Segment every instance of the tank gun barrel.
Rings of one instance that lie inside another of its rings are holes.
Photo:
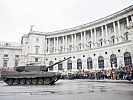
[[[72,57],[69,57],[65,59],[57,62],[53,64],[48,66],[47,68],[49,68],[55,65],[67,60],[71,58]]]

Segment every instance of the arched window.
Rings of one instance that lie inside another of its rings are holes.
[[[132,65],[132,61],[130,52],[125,52],[124,55],[124,60],[125,66],[129,66]]]
[[[77,61],[77,69],[82,69],[82,61],[83,60],[79,59]]]
[[[114,67],[112,66],[117,67],[117,59],[115,54],[113,54],[110,56],[110,61],[112,69]]]
[[[58,70],[63,70],[63,66],[62,62],[58,64]]]
[[[98,67],[104,69],[104,61],[103,56],[99,56],[98,59]]]
[[[49,65],[52,65],[53,63],[53,61],[51,61],[50,60]],[[49,68],[49,70],[53,70],[53,66]]]
[[[87,69],[92,69],[93,68],[92,63],[92,58],[90,56],[87,60]]]
[[[67,62],[67,70],[71,70],[72,68],[72,61],[69,59]]]

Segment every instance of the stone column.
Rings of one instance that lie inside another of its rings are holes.
[[[57,54],[59,50],[58,45],[59,41],[58,40],[58,36],[57,39],[57,43],[56,52]]]
[[[94,45],[93,46],[94,41],[92,29],[90,30],[91,34],[91,46],[93,49]],[[87,45],[88,47],[88,44]]]
[[[86,32],[84,30],[84,49],[86,49],[86,44],[87,46],[86,41]]]
[[[108,30],[107,25],[105,25],[105,29],[106,37],[106,45],[109,45],[109,41],[108,32],[107,28]]]
[[[65,42],[65,47],[66,53],[68,51],[67,42],[67,34],[65,37],[66,43]]]
[[[76,34],[75,32],[75,38],[74,36],[75,45],[74,43],[75,46],[74,47],[76,52],[77,48],[77,42],[76,38]]]
[[[131,15],[131,20],[133,23],[133,15]]]
[[[83,41],[82,43],[83,39],[82,35],[83,35],[81,31],[81,51],[83,48]]]
[[[97,43],[96,36],[96,28],[94,28],[94,41],[95,47],[97,47]]]
[[[48,53],[50,53],[50,38],[48,38]]]
[[[54,54],[56,51],[55,40],[55,36],[54,39]]]
[[[127,16],[126,18],[127,26],[129,26],[129,20]]]
[[[74,46],[73,43],[74,42],[73,39],[73,33],[71,36],[72,42],[71,40],[72,44],[71,42],[72,45],[72,52],[74,48],[73,47]]]
[[[104,46],[104,35],[103,26],[101,26],[102,38],[102,46]]]
[[[116,44],[117,42],[117,38],[116,31],[116,27],[115,22],[113,22],[113,26],[115,39],[114,38],[115,42]]]
[[[47,39],[46,43],[48,52],[47,50],[47,53],[49,53],[49,41],[47,37],[46,41]]]
[[[119,19],[117,22],[118,28],[119,40],[119,42],[122,42],[122,38],[121,33],[120,24]]]
[[[63,40],[63,53],[65,51],[64,40],[64,36],[62,36]]]

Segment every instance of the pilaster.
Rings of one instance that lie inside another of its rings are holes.
[[[121,34],[120,23],[118,19],[117,23],[118,27],[118,33],[119,37],[118,35],[119,41],[120,42],[122,42],[122,38]]]
[[[102,44],[104,47],[104,35],[103,26],[101,26],[102,38]]]
[[[95,47],[97,47],[97,43],[96,36],[96,28],[94,28],[94,41]]]
[[[83,38],[84,42],[84,49],[86,49],[86,44],[87,46],[86,39],[86,32],[84,30],[84,40]]]
[[[115,39],[114,37],[115,43],[117,43],[117,39],[116,30],[116,26],[114,21],[113,24],[114,33]]]
[[[109,45],[109,41],[108,30],[106,29],[108,29],[107,25],[105,25],[105,29],[106,37],[106,45]]]
[[[56,52],[56,48],[55,43],[56,45],[55,40],[55,36],[54,38],[54,54]]]
[[[58,40],[58,36],[57,39],[57,45],[56,52],[57,54],[59,50],[58,45],[59,45],[58,42],[59,44]]]
[[[72,44],[72,52],[74,48],[73,47],[73,41],[74,43],[73,38],[73,33],[71,36],[72,42],[71,40]]]
[[[83,33],[81,31],[81,51],[83,48],[83,36],[82,38]]]

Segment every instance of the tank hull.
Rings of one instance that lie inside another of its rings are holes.
[[[23,85],[27,84],[28,85],[32,84],[35,85],[39,84],[42,85],[46,85],[53,84],[60,79],[61,73],[53,72],[36,71],[28,72],[21,72],[14,71],[10,72],[2,72],[1,75],[2,80],[9,85]]]

